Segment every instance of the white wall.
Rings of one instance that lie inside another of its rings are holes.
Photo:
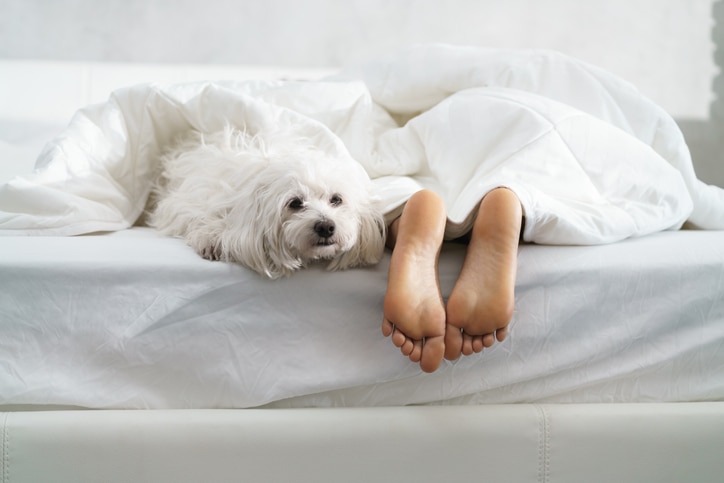
[[[493,46],[557,49],[601,66],[629,80],[683,122],[693,137],[702,137],[696,160],[711,183],[724,184],[724,160],[721,142],[702,132],[712,129],[712,105],[716,100],[713,87],[718,72],[712,35],[714,0],[438,0],[0,0],[0,58],[17,58],[96,61],[233,63],[331,67],[359,61],[412,43],[432,41]],[[718,89],[724,100],[720,81]]]

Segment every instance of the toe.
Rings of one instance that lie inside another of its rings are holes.
[[[503,342],[506,339],[508,332],[507,326],[497,330],[496,333],[496,337],[499,342]]]
[[[482,352],[484,348],[483,339],[481,336],[474,336],[472,339],[472,348],[473,352],[478,353]]]
[[[430,337],[426,338],[422,346],[422,350],[420,364],[421,369],[425,372],[430,373],[438,369],[446,350],[445,340],[446,336],[440,336]]]
[[[490,333],[483,336],[482,335],[482,340],[483,346],[487,348],[492,346],[494,344],[495,340],[495,335],[494,333]]]
[[[462,354],[466,356],[471,355],[473,352],[472,342],[473,338],[468,334],[464,332],[463,333],[463,334]]]
[[[407,341],[407,337],[395,327],[391,335],[391,339],[393,344],[397,347],[402,347],[405,342]]]
[[[383,318],[382,325],[382,332],[385,337],[387,337],[391,335],[394,329],[394,326],[387,318]]]
[[[449,324],[446,327],[444,339],[444,355],[445,359],[453,361],[458,359],[461,354],[463,341],[462,332],[457,328]]]
[[[413,346],[412,351],[409,355],[410,360],[413,362],[420,362],[422,355],[423,345],[422,341],[418,340],[413,342]]]
[[[412,340],[408,338],[407,338],[404,342],[400,347],[402,354],[406,356],[410,356],[414,348],[414,344]]]

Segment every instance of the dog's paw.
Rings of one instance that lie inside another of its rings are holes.
[[[198,252],[201,257],[208,260],[215,261],[220,260],[221,256],[221,248],[217,245],[207,245]]]

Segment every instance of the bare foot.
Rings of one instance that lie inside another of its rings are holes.
[[[413,195],[407,203],[400,218],[392,224],[388,243],[393,249],[390,265],[387,290],[384,302],[382,331],[385,336],[391,336],[392,343],[414,362],[419,362],[423,372],[434,372],[443,359],[446,315],[438,280],[437,264],[446,221],[446,215],[443,201],[433,192],[425,190]]]
[[[444,343],[446,360],[456,360],[461,354],[470,355],[494,344],[495,340],[503,341],[507,334],[507,327],[512,317],[514,308],[514,293],[517,265],[517,255],[522,219],[522,208],[516,195],[508,189],[500,188],[488,193],[482,201],[471,235],[463,268],[447,302],[447,325]]]

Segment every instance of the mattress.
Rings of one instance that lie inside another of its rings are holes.
[[[372,406],[423,404],[672,402],[722,400],[724,392],[724,231],[671,231],[603,246],[547,246],[524,244],[520,249],[515,312],[508,339],[478,354],[443,364],[439,371],[427,375],[401,355],[380,332],[389,254],[375,267],[330,273],[316,266],[273,282],[237,265],[203,260],[179,239],[163,237],[145,226],[128,230],[74,237],[5,237],[0,252],[0,316],[3,332],[0,342],[0,405],[6,408],[72,406],[90,408],[210,408]],[[441,254],[440,279],[446,297],[461,267],[465,246],[449,242]]]

